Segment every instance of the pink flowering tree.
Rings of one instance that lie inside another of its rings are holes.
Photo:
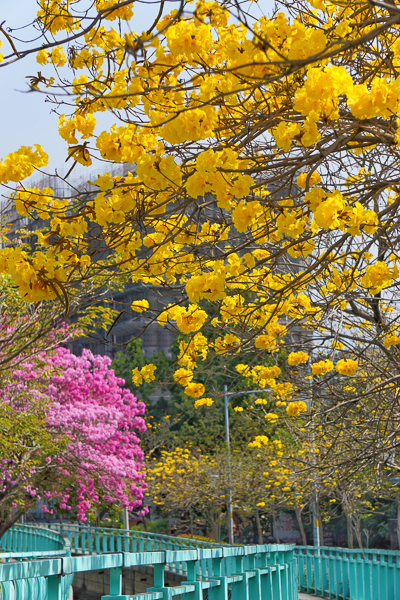
[[[55,508],[70,512],[81,522],[96,513],[100,505],[109,504],[130,510],[140,508],[144,492],[143,453],[139,445],[138,433],[145,430],[143,415],[146,407],[124,386],[124,380],[117,377],[110,367],[111,361],[108,357],[96,356],[86,349],[80,358],[75,356],[67,349],[59,348],[49,354],[44,352],[33,359],[29,359],[7,375],[0,387],[0,507],[1,513],[0,536],[28,509],[39,501],[44,502],[43,509],[52,512]]]

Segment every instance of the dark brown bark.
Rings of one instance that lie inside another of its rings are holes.
[[[193,515],[191,511],[190,511],[189,515],[190,521],[190,535],[192,536],[194,535],[193,520]]]
[[[171,536],[171,516],[172,515],[168,514],[168,535]]]
[[[398,498],[397,499],[397,532],[398,544],[400,550],[400,497]]]
[[[360,521],[358,515],[352,515],[352,520],[354,529],[359,547],[361,549],[363,548],[363,544],[361,534],[360,525]]]
[[[276,517],[275,510],[273,510],[272,513],[273,526],[276,542],[278,545],[280,542],[277,526],[276,521]]]
[[[305,532],[304,527],[302,521],[301,511],[299,508],[295,508],[295,512],[298,525],[302,540],[302,545],[305,546],[307,545],[307,541]]]
[[[18,509],[13,515],[8,518],[10,519],[0,521],[0,539],[14,524],[15,523],[16,523],[23,513],[23,509]]]
[[[351,523],[350,517],[348,515],[346,519],[347,523],[347,532],[348,544],[348,548],[352,549],[354,548],[353,533],[353,529]]]
[[[258,544],[263,544],[263,535],[260,518],[259,511],[256,507],[255,514],[255,519],[257,528],[258,540]]]
[[[143,516],[143,524],[145,532],[148,532],[147,523],[145,516]]]

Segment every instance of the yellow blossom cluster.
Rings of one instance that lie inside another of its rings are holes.
[[[149,364],[151,365],[146,365],[140,369],[137,367],[134,368],[132,372],[132,381],[136,386],[140,386],[144,381],[148,383],[156,379],[154,373],[156,369],[155,365]]]
[[[399,342],[395,315],[384,311],[381,291],[394,299],[399,278],[396,223],[400,198],[397,176],[387,170],[400,143],[398,113],[400,86],[396,71],[400,56],[399,30],[384,7],[318,0],[292,3],[293,18],[279,11],[268,17],[255,15],[250,29],[247,17],[233,19],[224,2],[199,0],[195,5],[183,1],[182,10],[171,10],[160,2],[160,15],[141,35],[132,28],[134,1],[95,0],[90,13],[81,13],[73,0],[39,0],[37,27],[42,33],[35,50],[42,74],[31,84],[50,97],[60,98],[58,129],[71,169],[101,161],[108,171],[92,179],[83,193],[71,184],[65,197],[56,198],[51,186],[24,185],[24,180],[47,165],[48,157],[39,146],[21,148],[0,160],[0,183],[9,186],[12,204],[23,219],[45,221],[44,230],[34,232],[34,244],[25,230],[17,233],[0,247],[0,272],[11,277],[19,293],[29,302],[62,301],[68,314],[69,300],[82,285],[122,282],[155,287],[175,298],[157,314],[145,299],[132,302],[131,311],[157,315],[158,324],[179,331],[177,366],[173,376],[200,407],[207,385],[197,382],[196,370],[240,353],[240,363],[229,377],[243,376],[249,385],[270,391],[279,409],[295,414],[302,412],[296,399],[298,369],[284,371],[280,356],[291,347],[291,335],[326,337],[325,349],[335,338],[334,351],[342,349],[341,333],[355,339],[347,342],[394,351]],[[329,359],[312,364],[312,375],[323,377],[335,369]],[[133,372],[135,386],[155,379],[150,366]],[[288,352],[289,367],[306,364],[309,358],[306,351]],[[349,376],[356,372],[355,361],[338,361],[336,371]],[[337,322],[326,325],[332,313]]]
[[[149,302],[146,300],[137,300],[133,302],[131,306],[131,309],[136,312],[142,312],[148,309],[149,307]]]
[[[300,364],[304,364],[308,362],[309,356],[306,352],[300,351],[296,352],[293,352],[289,354],[288,359],[288,364],[291,366],[295,366]]]
[[[357,360],[349,359],[342,359],[337,362],[335,367],[337,372],[343,375],[348,375],[346,376],[354,375],[358,370],[358,362]]]
[[[321,376],[326,374],[333,370],[334,368],[333,362],[328,359],[324,360],[322,360],[312,364],[312,371],[313,375]]]
[[[203,398],[196,400],[194,404],[194,407],[197,408],[201,406],[208,406],[208,407],[212,406],[212,405],[214,401],[210,398]]]
[[[286,408],[286,411],[289,416],[293,416],[293,417],[297,416],[303,412],[307,412],[307,406],[305,402],[303,401],[295,401],[293,402],[289,402]]]

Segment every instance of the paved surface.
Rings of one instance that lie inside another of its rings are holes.
[[[323,597],[311,595],[303,593],[299,593],[299,600],[326,600],[321,598]]]

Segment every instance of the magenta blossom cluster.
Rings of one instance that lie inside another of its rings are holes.
[[[143,455],[137,434],[145,430],[144,414],[145,406],[124,385],[124,380],[117,377],[111,368],[111,358],[104,356],[95,356],[88,350],[84,350],[81,357],[74,356],[67,348],[58,348],[51,354],[41,353],[40,360],[28,360],[12,374],[20,397],[24,389],[36,395],[36,401],[42,397],[46,408],[46,425],[52,433],[66,435],[68,439],[67,447],[56,456],[45,458],[46,466],[56,472],[57,490],[47,491],[29,482],[29,492],[31,497],[40,491],[44,497],[58,504],[61,509],[75,509],[78,520],[85,521],[90,510],[95,510],[97,505],[104,502],[118,505],[122,508],[135,509],[141,505],[145,487],[143,467]]]

